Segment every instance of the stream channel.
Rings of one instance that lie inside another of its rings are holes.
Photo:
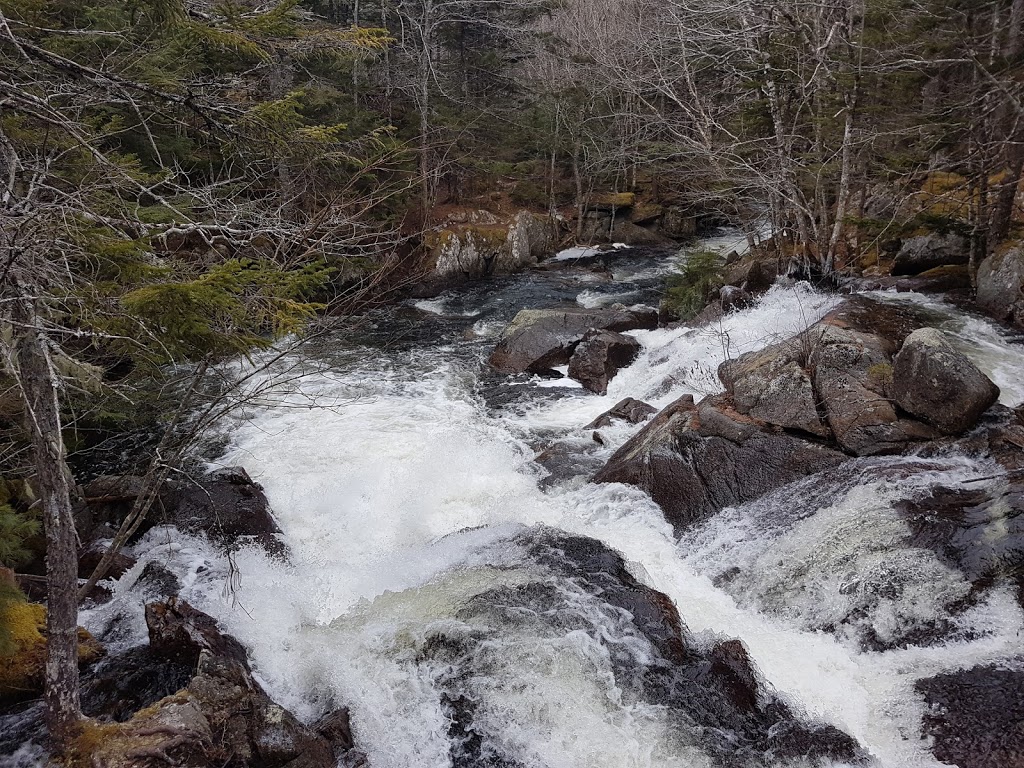
[[[802,283],[778,284],[754,304],[708,327],[631,331],[644,347],[637,361],[614,378],[605,397],[586,392],[572,380],[498,376],[484,363],[504,325],[522,308],[657,303],[664,275],[677,263],[675,253],[623,250],[607,255],[607,269],[575,264],[501,277],[384,310],[342,338],[325,340],[303,350],[306,375],[287,386],[268,408],[252,408],[231,424],[217,465],[242,465],[266,490],[289,548],[287,562],[245,547],[230,562],[206,541],[155,527],[132,549],[140,563],[116,585],[112,602],[86,611],[82,622],[115,649],[145,642],[144,591],[129,585],[139,569],[156,559],[180,578],[183,598],[217,618],[249,651],[254,673],[274,698],[306,721],[343,704],[350,707],[356,743],[373,768],[612,768],[847,764],[842,758],[805,757],[765,746],[715,713],[719,696],[698,673],[665,678],[668,661],[657,639],[637,628],[629,584],[643,584],[671,598],[685,626],[687,647],[703,652],[734,638],[742,641],[759,677],[759,707],[776,700],[812,729],[833,726],[860,743],[859,763],[895,768],[938,766],[921,727],[927,704],[914,684],[932,676],[986,664],[1020,668],[1022,611],[1010,588],[997,585],[955,618],[943,614],[951,599],[970,590],[966,580],[928,550],[900,546],[907,525],[893,512],[896,503],[1000,473],[991,463],[964,455],[932,459],[897,457],[858,459],[720,514],[678,537],[646,494],[626,485],[589,483],[589,476],[640,427],[622,421],[600,429],[601,445],[584,426],[626,396],[661,408],[688,392],[699,398],[720,391],[718,363],[801,331],[843,301]],[[985,320],[918,294],[875,294],[880,300],[912,303],[935,319],[1001,388],[1005,406],[1024,402],[1024,347]],[[613,561],[620,552],[627,574],[614,585],[592,577],[593,560]],[[897,641],[947,618],[950,628],[941,639],[919,644]],[[551,445],[561,458],[553,475],[533,460]],[[737,239],[727,233],[693,247],[730,249]],[[892,647],[866,647],[861,640],[866,627]]]

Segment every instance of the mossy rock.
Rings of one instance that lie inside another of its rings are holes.
[[[589,208],[594,209],[627,208],[632,207],[636,201],[636,197],[635,193],[629,192],[621,192],[617,193],[606,193],[594,195],[591,199]]]
[[[15,700],[37,695],[42,692],[46,651],[45,625],[47,612],[43,605],[28,602],[22,598],[0,599],[0,626],[3,630],[3,642],[0,648],[0,700]],[[78,656],[80,665],[89,664],[99,659],[104,653],[102,646],[84,629],[78,628],[79,645]]]

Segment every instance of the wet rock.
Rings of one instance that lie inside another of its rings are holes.
[[[940,266],[968,264],[970,256],[970,248],[966,238],[956,234],[944,234],[933,233],[908,239],[903,242],[897,254],[891,271],[893,275],[914,275]]]
[[[1001,249],[980,263],[977,279],[977,303],[984,310],[1000,321],[1024,328],[1024,246],[1018,244],[1008,248]]]
[[[247,665],[246,652],[239,642],[229,635],[221,633],[212,617],[194,608],[184,600],[172,599],[168,601],[146,604],[145,617],[150,639],[150,649],[154,654],[194,668],[203,651]]]
[[[180,580],[164,566],[155,561],[149,561],[145,566],[135,584],[136,587],[140,587],[151,597],[162,599],[176,598],[180,592],[182,587]]]
[[[912,333],[894,359],[892,393],[900,407],[947,434],[962,433],[974,425],[983,412],[996,402],[999,396],[999,388],[964,355],[951,346],[941,331],[925,327]]]
[[[172,658],[170,669],[165,668],[168,685],[175,670],[190,670],[186,686],[141,710],[125,722],[87,727],[80,750],[96,764],[119,768],[175,764],[198,768],[212,768],[229,764],[265,768],[334,768],[339,760],[348,761],[352,740],[341,715],[322,721],[322,733],[301,723],[291,713],[270,699],[250,673],[243,650],[236,640],[217,631],[215,620],[181,601],[169,604],[147,606],[147,622],[150,627],[150,646],[148,656],[138,651],[128,660],[140,662],[141,669]]]
[[[503,373],[540,372],[569,363],[572,353],[587,331],[593,328],[620,332],[638,329],[652,329],[658,326],[657,310],[645,307],[625,308],[613,308],[608,309],[526,310],[520,311],[503,333],[489,360],[490,366]]]
[[[1002,768],[1024,765],[1024,671],[1020,667],[1022,660],[1018,659],[1013,667],[984,666],[937,676],[919,681],[915,687],[924,698],[927,707],[922,723],[922,735],[933,741],[932,752],[939,761],[964,768]]]
[[[334,749],[337,756],[341,753],[346,752],[354,747],[354,743],[351,726],[349,708],[342,708],[324,716],[313,725],[313,730],[328,740]]]
[[[107,542],[95,542],[79,555],[78,572],[79,578],[87,579],[101,560],[107,549]],[[114,557],[109,567],[105,579],[118,579],[136,563],[135,559],[119,552]]]
[[[153,652],[149,645],[143,645],[104,659],[82,678],[81,698],[83,711],[87,716],[122,722],[129,720],[136,712],[155,703],[187,686],[195,671],[194,665],[169,659]]]
[[[621,555],[594,540],[537,527],[514,538],[532,560],[551,575],[512,586],[495,587],[476,594],[456,613],[459,621],[473,630],[457,634],[434,634],[424,646],[421,658],[444,670],[437,680],[450,713],[454,766],[519,766],[530,763],[497,737],[492,722],[480,716],[494,690],[491,680],[498,669],[495,651],[504,646],[542,642],[549,652],[574,654],[573,645],[562,640],[587,636],[586,647],[602,648],[593,658],[606,659],[616,694],[626,708],[642,703],[659,707],[672,727],[673,741],[706,754],[715,766],[768,765],[793,756],[861,763],[866,757],[853,739],[834,728],[803,721],[778,699],[759,675],[740,641],[698,641],[684,626],[670,598],[640,583],[631,575]],[[546,638],[558,638],[556,645],[548,646]],[[490,681],[482,690],[477,681]]]
[[[537,455],[534,460],[546,473],[539,481],[539,487],[544,488],[569,484],[582,484],[605,463],[598,453],[601,443],[599,432],[594,432],[587,438],[566,438],[546,446]]]
[[[641,349],[639,342],[632,338],[613,331],[593,329],[587,332],[576,347],[569,362],[568,377],[580,382],[587,390],[604,395],[607,391],[608,383],[619,370],[631,364],[637,357]]]
[[[746,308],[752,305],[754,301],[754,297],[747,291],[741,288],[731,285],[725,285],[719,291],[719,302],[724,312],[730,312]]]
[[[592,479],[596,482],[621,482],[643,488],[659,505],[678,532],[709,517],[723,508],[754,499],[780,486],[839,463],[846,458],[842,454],[822,446],[770,430],[760,423],[733,410],[724,398],[712,398],[702,402],[699,410],[688,395],[665,408],[645,427],[618,450]]]
[[[246,540],[254,541],[272,554],[280,554],[284,549],[277,536],[280,532],[261,486],[254,482],[242,467],[228,467],[216,471],[197,481],[178,482],[165,493],[164,511],[155,515],[158,521],[174,525],[186,533],[203,533],[222,545],[231,548]]]
[[[1024,477],[1015,470],[1002,477],[983,478],[959,488],[938,487],[926,498],[902,502],[896,508],[908,523],[911,545],[932,550],[943,561],[958,569],[978,594],[994,584],[1010,582],[1024,606]]]
[[[657,413],[657,409],[641,401],[631,398],[625,398],[617,403],[610,409],[600,415],[584,427],[584,429],[599,429],[610,425],[616,420],[623,420],[631,424],[638,424],[646,420],[652,415]]]

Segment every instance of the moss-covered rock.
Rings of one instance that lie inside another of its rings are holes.
[[[45,633],[46,611],[44,606],[29,602],[20,595],[9,595],[5,589],[6,598],[0,595],[0,627],[4,628],[0,636],[0,700],[15,700],[38,695],[42,691],[46,650],[46,637]],[[89,664],[103,656],[103,648],[85,629],[79,628],[79,665]]]
[[[535,265],[539,260],[553,251],[558,236],[551,218],[520,210],[512,219],[504,221],[453,223],[425,234],[424,243],[429,253],[427,279],[433,281],[446,281],[478,278],[493,274],[508,274]]]

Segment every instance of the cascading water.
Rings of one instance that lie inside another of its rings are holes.
[[[717,516],[678,540],[653,501],[632,487],[586,483],[587,467],[604,459],[639,428],[622,424],[603,429],[601,446],[581,427],[626,395],[662,406],[688,392],[699,396],[721,390],[715,372],[721,360],[790,336],[818,319],[840,301],[801,284],[775,287],[752,307],[701,330],[669,329],[634,333],[644,346],[639,360],[612,380],[607,396],[587,394],[567,380],[520,382],[514,396],[495,400],[488,388],[508,386],[483,373],[480,363],[503,324],[525,303],[578,302],[597,307],[609,297],[642,295],[654,285],[642,262],[624,263],[615,283],[594,283],[589,273],[522,276],[420,304],[415,322],[437,328],[433,340],[306,352],[332,365],[300,380],[271,408],[250,412],[233,426],[221,465],[241,464],[264,486],[288,543],[288,560],[275,559],[258,549],[241,549],[230,564],[203,540],[155,528],[134,548],[140,562],[114,586],[115,600],[87,613],[84,621],[116,648],[142,641],[144,591],[131,585],[149,560],[158,560],[182,580],[181,596],[215,617],[249,649],[255,673],[274,698],[306,719],[339,705],[350,705],[357,742],[375,768],[466,766],[573,768],[817,764],[808,757],[750,751],[733,764],[716,756],[713,739],[735,742],[743,737],[693,728],[684,704],[651,695],[644,682],[660,653],[623,610],[571,571],[537,556],[538,548],[567,535],[589,537],[621,553],[633,578],[671,598],[698,646],[709,648],[726,637],[743,640],[756,667],[785,704],[806,720],[832,725],[854,737],[880,766],[937,766],[919,732],[923,706],[913,684],[924,676],[1015,657],[1024,620],[1016,600],[999,588],[954,617],[947,632],[931,642],[872,650],[864,636],[896,641],[946,618],[947,607],[970,588],[928,551],[908,543],[906,525],[893,510],[897,502],[1000,473],[972,458],[859,460],[855,469],[804,481]],[[942,312],[1015,406],[1024,396],[1018,377],[1024,352],[982,321],[915,297],[902,297]],[[542,490],[535,451],[556,442],[590,456],[577,475]]]

